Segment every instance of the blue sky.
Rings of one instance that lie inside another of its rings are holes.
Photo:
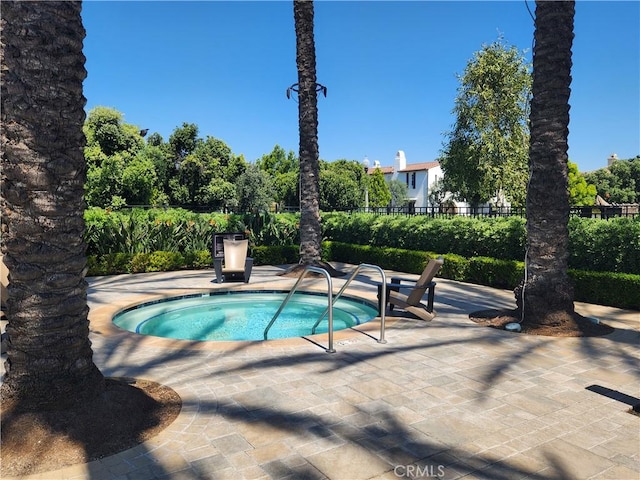
[[[286,98],[286,88],[297,82],[293,9],[291,1],[206,1],[194,2],[144,1],[138,2],[84,1],[82,17],[87,33],[84,46],[88,75],[84,87],[88,110],[99,105],[114,107],[125,115],[125,121],[161,134],[165,139],[184,122],[197,124],[201,138],[210,135],[226,142],[235,154],[242,154],[251,163],[277,145],[298,153],[297,103]],[[459,84],[458,78],[475,52],[502,36],[505,43],[519,48],[530,62],[534,24],[524,1],[409,1],[315,1],[315,33],[318,82],[328,87],[328,98],[319,97],[319,146],[321,159],[379,160],[382,165],[392,165],[397,150],[404,150],[409,163],[436,160],[455,119],[451,113]],[[578,1],[576,7],[569,147],[569,157],[584,172],[606,166],[606,157],[615,152],[621,159],[640,155],[640,2]],[[533,13],[536,5],[530,0],[528,5]]]

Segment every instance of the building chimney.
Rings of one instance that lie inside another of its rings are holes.
[[[404,151],[400,150],[399,150],[395,156],[394,173],[398,173],[397,172],[405,169],[406,167],[406,159]]]
[[[618,160],[618,157],[616,153],[612,153],[608,158],[607,161],[607,165],[608,167],[612,165],[614,162]]]

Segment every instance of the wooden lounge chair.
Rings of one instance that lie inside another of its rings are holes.
[[[433,279],[445,261],[441,258],[430,260],[421,275],[417,281],[399,277],[392,277],[391,283],[387,284],[387,299],[390,311],[396,306],[413,315],[420,319],[430,321],[437,315],[433,307],[435,286],[436,284]],[[399,293],[401,288],[412,288],[407,294]],[[422,298],[428,290],[427,304],[423,303]]]
[[[248,239],[241,240],[223,239],[224,249],[224,257],[214,258],[214,267],[218,284],[226,281],[240,281],[249,282],[253,264],[253,258],[247,256],[248,248]]]

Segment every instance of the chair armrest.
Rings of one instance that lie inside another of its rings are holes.
[[[413,279],[404,277],[391,277],[391,283],[394,284],[399,284],[402,282],[407,282],[415,284],[417,283],[417,279]]]
[[[432,281],[425,285],[417,285],[416,281],[414,279],[410,281],[414,284],[403,284],[398,282],[394,282],[393,280],[397,280],[398,279],[393,278],[391,283],[387,283],[388,288],[389,287],[402,288],[418,288],[416,287],[432,288],[437,283],[434,281]]]

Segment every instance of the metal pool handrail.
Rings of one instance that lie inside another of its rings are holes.
[[[297,289],[299,285],[308,273],[311,272],[322,274],[326,277],[328,286],[328,291],[327,295],[328,299],[328,306],[321,318],[325,315],[328,309],[329,314],[328,319],[329,324],[328,335],[329,345],[326,351],[329,353],[335,353],[335,349],[333,349],[333,303],[332,299],[333,295],[332,281],[330,275],[326,270],[318,267],[307,265],[285,299],[267,326],[264,331],[264,340],[267,340],[268,331],[271,327]]]
[[[379,271],[381,275],[381,282],[383,286],[386,286],[386,276],[384,270],[379,266],[371,264],[362,263],[357,266],[356,267],[337,294],[333,297],[332,307],[351,282],[354,279],[361,269],[366,268],[374,269]],[[380,294],[380,304],[382,307],[380,312],[381,320],[380,337],[377,341],[380,343],[387,343],[384,337],[385,333],[386,290],[388,290],[383,287]],[[330,309],[327,306],[327,308],[316,322],[312,328],[312,334],[315,334],[316,328]]]

